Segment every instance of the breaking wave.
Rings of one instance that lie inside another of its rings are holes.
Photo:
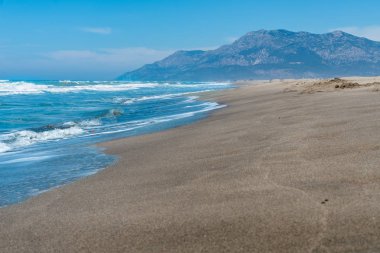
[[[191,100],[185,100],[185,102],[194,101],[194,99],[199,98],[196,96],[188,96],[192,94],[199,93],[199,91],[195,91],[197,92],[190,92],[176,93],[160,95],[144,96],[136,98],[118,97],[115,98],[111,101],[118,104],[122,104],[126,105],[131,104],[138,102],[153,100],[162,100],[171,99],[173,98],[186,96]],[[204,90],[201,92],[207,92],[212,90]]]
[[[94,105],[88,105],[84,111],[91,109],[91,106],[97,107],[98,102],[105,103],[109,106],[116,103],[118,108],[109,109],[98,111],[98,115],[92,115],[88,117],[91,119],[83,119],[80,121],[69,121],[59,124],[48,124],[41,127],[33,128],[21,128],[24,130],[17,130],[0,133],[0,154],[38,143],[70,138],[77,136],[86,136],[101,135],[129,131],[138,128],[159,123],[193,116],[195,114],[216,109],[221,106],[216,103],[209,102],[199,103],[196,102],[197,97],[195,93],[203,92],[217,89],[218,86],[225,87],[229,84],[221,83],[169,83],[147,82],[149,83],[114,81],[74,81],[70,80],[50,81],[18,81],[0,80],[0,96],[14,95],[45,94],[44,96],[33,98],[43,102],[37,103],[41,110],[47,110],[44,108],[51,108],[55,109],[54,104],[49,98],[49,93],[66,93],[70,92],[77,93],[85,91],[118,92],[119,96],[115,97],[110,93],[100,95],[96,95],[92,92],[89,96],[100,97]],[[139,102],[149,101],[149,105],[141,104],[141,111],[149,107],[149,113],[155,110],[151,102],[166,100],[174,99],[170,108],[171,112],[161,112],[168,115],[160,116],[152,114],[153,117],[136,121],[132,118],[139,112],[132,108],[133,115],[128,109],[128,105]],[[62,98],[60,104],[78,103],[78,101],[66,101]],[[24,101],[25,98],[13,98],[9,97],[10,101]],[[142,88],[148,88],[137,92],[133,91]],[[8,102],[3,104],[8,106],[13,104]],[[124,109],[128,111],[124,116]],[[18,120],[12,116],[11,120]],[[28,107],[28,103],[24,104]],[[65,113],[63,109],[61,113]],[[123,120],[119,120],[121,116]]]
[[[112,139],[137,135],[170,128],[191,122],[204,116],[204,112],[224,107],[214,102],[197,100],[196,93],[214,90],[228,89],[229,84],[189,82],[185,83],[159,83],[151,82],[147,83],[120,81],[74,81],[70,80],[52,81],[30,81],[26,80],[18,81],[0,80],[0,207],[21,201],[29,197],[52,188],[68,183],[87,175],[94,173],[115,161],[114,157],[106,155],[92,145],[102,141],[107,141]]]
[[[118,109],[111,109],[106,113],[100,117],[93,119],[76,122],[72,121],[66,122],[60,125],[48,125],[33,129],[16,131],[0,135],[0,153],[3,153],[35,144],[45,142],[71,138],[77,136],[89,136],[104,135],[125,132],[144,127],[149,125],[153,125],[165,122],[191,117],[199,113],[205,112],[224,107],[214,102],[204,102],[204,103],[197,105],[198,110],[164,116],[150,118],[142,120],[138,120],[121,123],[109,124],[102,127],[102,118],[117,117],[123,114],[123,111]],[[189,101],[197,97],[189,97],[188,100]]]
[[[72,126],[74,127],[61,128],[57,128],[49,130],[41,131],[25,130],[17,131],[6,134],[0,135],[0,153],[7,152],[15,149],[32,145],[36,143],[49,141],[63,139],[82,134],[84,133],[84,130],[78,126]]]
[[[61,85],[37,84],[32,82],[20,81],[19,82],[4,80],[0,80],[0,96],[27,94],[57,93],[81,92],[84,91],[99,91],[110,92],[131,90],[143,88],[153,88],[157,86],[157,83],[134,83],[112,82],[106,82],[89,84],[88,82],[74,82],[64,83]]]
[[[63,80],[56,82],[60,85],[45,83],[38,83],[27,81],[18,81],[0,80],[0,96],[27,94],[57,93],[63,93],[87,91],[98,91],[109,92],[133,90],[143,88],[153,88],[158,86],[172,88],[195,88],[203,86],[216,87],[224,87],[229,84],[221,83],[190,83],[186,84],[180,83],[159,83],[155,82],[145,83],[133,82],[111,81],[79,81]]]

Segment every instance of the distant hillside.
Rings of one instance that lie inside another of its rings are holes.
[[[158,62],[146,65],[134,71],[128,72],[120,76],[118,80],[165,81],[213,81],[247,79],[297,78],[310,77],[350,76],[355,75],[367,76],[372,75],[380,75],[380,43],[339,31],[323,34],[314,34],[306,32],[293,32],[285,30],[261,30],[250,32],[231,44],[223,46],[215,50],[203,51],[199,50],[193,51],[179,51]]]

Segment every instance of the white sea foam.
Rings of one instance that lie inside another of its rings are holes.
[[[88,81],[78,81],[64,80],[60,80],[59,83],[66,84],[84,84],[90,82]]]
[[[103,124],[102,123],[100,119],[88,119],[90,120],[85,120],[78,122],[71,121],[63,123],[62,126],[67,127],[71,127],[78,126],[82,128],[82,127],[86,128],[87,127],[99,126]]]
[[[121,91],[145,88],[153,88],[158,86],[163,87],[185,88],[196,87],[219,86],[225,86],[229,84],[225,83],[192,83],[188,84],[178,83],[158,83],[152,82],[148,83],[136,82],[104,81],[79,81],[63,80],[59,81],[60,85],[53,85],[48,83],[44,84],[22,81],[18,81],[0,80],[0,96],[23,94],[57,93],[79,92],[84,91]]]
[[[45,84],[37,84],[29,82],[19,81],[21,82],[10,82],[5,80],[0,82],[0,96],[26,94],[56,93],[80,92],[83,91],[121,91],[137,89],[144,88],[152,88],[157,86],[157,83],[129,83],[111,82],[96,84],[90,84],[87,82],[71,82],[61,86]]]
[[[93,119],[89,120],[84,120],[78,123],[79,126],[82,127],[87,127],[98,126],[102,125],[101,121],[98,119]]]
[[[183,102],[187,103],[191,103],[195,101],[198,97],[199,96],[191,96],[187,97],[187,99]]]
[[[199,105],[202,109],[179,114],[157,117],[144,120],[131,121],[123,123],[119,123],[107,126],[108,131],[102,131],[98,133],[87,132],[85,129],[89,129],[101,125],[100,119],[86,120],[75,123],[77,122],[67,122],[62,125],[68,128],[58,128],[46,131],[39,132],[28,130],[23,130],[1,135],[0,138],[0,154],[18,148],[29,146],[37,143],[68,138],[80,135],[85,136],[91,136],[126,132],[147,126],[190,117],[200,113],[205,112],[224,107],[224,106],[214,102],[205,102]],[[110,110],[109,115],[114,115],[120,113],[119,111]],[[189,99],[196,99],[193,97]]]
[[[107,126],[107,131],[103,131],[98,133],[92,133],[85,136],[93,136],[109,134],[114,134],[118,133],[127,132],[137,129],[142,128],[149,125],[153,125],[157,124],[191,117],[200,113],[203,113],[217,109],[225,107],[225,105],[221,105],[215,102],[205,102],[199,105],[202,109],[198,110],[188,112],[165,116],[156,117],[143,120],[139,120],[131,121],[123,123],[118,123]]]
[[[155,123],[159,123],[169,121],[185,118],[194,116],[195,115],[201,113],[206,112],[217,109],[225,107],[225,105],[219,105],[218,103],[214,102],[206,102],[202,105],[206,106],[200,110],[192,111],[184,113],[177,114],[168,116],[153,118],[153,120]]]
[[[133,98],[117,97],[113,99],[114,104],[115,103],[127,105],[127,104],[131,104],[137,102],[150,100],[169,99],[178,96],[182,95],[180,94],[166,94],[164,95],[158,95],[148,96],[144,96],[137,98]]]
[[[7,145],[7,144],[0,142],[0,153],[3,153],[11,150],[12,148]]]
[[[0,163],[1,164],[8,164],[24,162],[31,162],[45,160],[49,159],[56,156],[29,156],[31,157],[26,157],[13,159],[1,162]]]
[[[91,129],[102,125],[101,119],[90,119],[77,122],[70,121],[62,124],[63,128],[57,128],[50,130],[39,132],[38,131],[26,130],[17,131],[1,135],[0,136],[0,153],[2,153],[13,150],[13,149],[32,145],[36,143],[69,138],[74,136],[81,135]],[[117,114],[117,112],[113,112],[113,114]],[[109,113],[112,113],[111,109]]]
[[[6,152],[11,150],[15,148],[18,148],[32,145],[36,143],[54,140],[63,139],[77,135],[83,134],[84,130],[77,126],[61,129],[55,129],[47,131],[39,132],[28,130],[24,130],[12,132],[7,134],[3,134],[0,138],[1,142],[0,143],[0,153]]]
[[[177,97],[182,97],[191,94],[212,91],[210,90],[201,90],[203,91],[187,92],[179,93],[175,93],[160,95],[144,96],[136,98],[117,97],[113,99],[114,104],[115,103],[129,105],[127,104],[132,104],[138,102],[152,100],[160,100],[169,99]],[[199,97],[195,96],[189,96],[187,100],[184,101],[187,102],[192,102]]]
[[[46,90],[43,92],[60,93],[74,92],[87,91],[121,91],[137,89],[142,88],[150,88],[155,87],[159,84],[151,83],[123,83],[117,84],[103,84],[89,85],[67,86],[63,87],[55,86],[51,86]]]
[[[19,82],[0,82],[0,95],[5,95],[26,94],[38,94],[43,92],[43,91],[48,89],[50,87],[47,85],[37,85],[32,83],[21,81]]]
[[[109,125],[102,127],[102,118],[93,119],[77,122],[71,121],[55,127],[37,130],[28,130],[16,131],[0,135],[0,153],[1,153],[42,142],[69,138],[75,136],[89,136],[130,131],[137,128],[141,128],[146,126],[193,116],[195,114],[208,111],[222,107],[216,103],[206,102],[195,106],[193,111],[174,115],[153,118],[140,121],[131,121]],[[87,91],[118,91],[143,88],[148,87],[154,87],[163,85],[175,87],[184,86],[184,87],[204,85],[227,85],[218,83],[200,83],[194,84],[168,83],[164,84],[160,83],[140,83],[118,82],[105,82],[101,81],[97,82],[61,80],[62,85],[40,84],[22,81],[18,82],[5,80],[0,80],[0,95],[22,94],[57,93]],[[156,95],[137,97],[139,98],[118,97],[113,99],[113,103],[125,104],[129,104],[140,101],[169,99],[177,97],[188,97],[181,102],[191,104],[198,97],[189,94],[209,91],[207,90],[198,91],[184,92]],[[103,117],[117,117],[124,112],[120,109],[112,109],[103,115]],[[96,129],[100,129],[100,131],[93,131]],[[185,108],[191,108],[190,105]]]

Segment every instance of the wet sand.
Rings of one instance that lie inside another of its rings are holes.
[[[241,82],[239,89],[209,94],[208,96],[228,105],[200,122],[162,132],[118,140],[102,144],[108,152],[120,156],[119,162],[95,175],[40,195],[23,203],[0,209],[0,252],[292,252],[380,252],[380,105],[379,78],[351,78],[342,81],[300,80]]]

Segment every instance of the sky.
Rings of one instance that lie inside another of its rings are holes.
[[[285,29],[293,31],[306,31],[316,33],[324,33],[336,30],[342,30],[360,36],[380,41],[380,1],[376,0],[232,0],[52,0],[0,0],[0,79],[29,80],[110,80],[127,71],[133,70],[145,64],[159,60],[178,50],[213,49],[232,42],[249,31],[264,29]]]

